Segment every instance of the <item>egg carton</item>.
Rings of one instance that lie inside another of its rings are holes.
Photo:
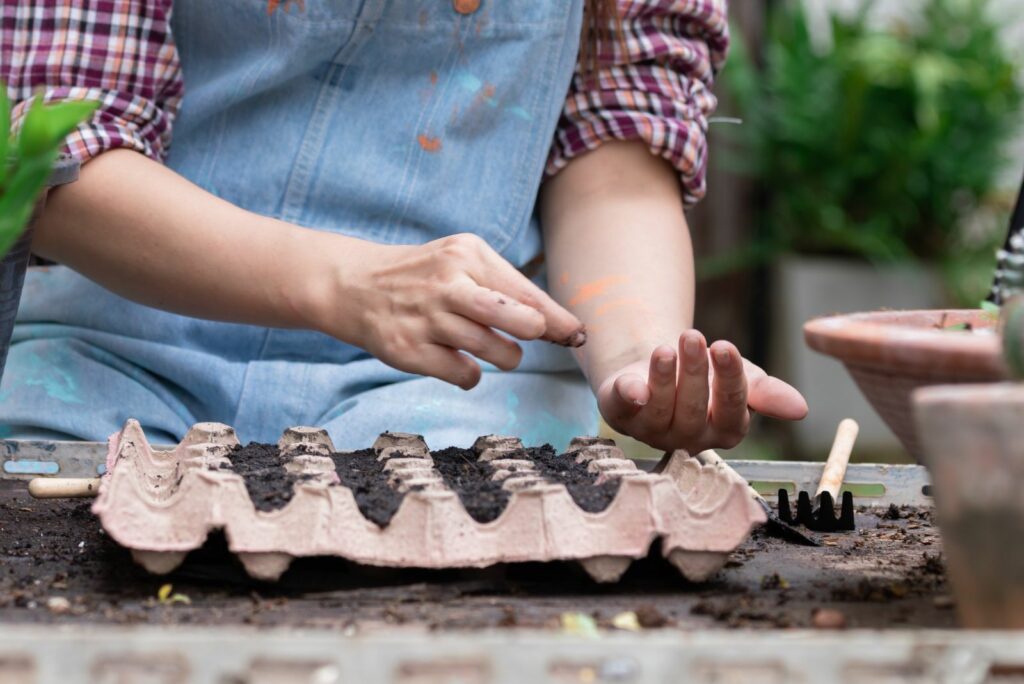
[[[296,557],[333,556],[369,566],[436,569],[485,567],[503,563],[576,561],[598,582],[616,582],[635,559],[646,557],[653,542],[660,540],[660,553],[690,581],[701,582],[715,574],[755,527],[764,522],[764,512],[750,497],[744,484],[715,466],[705,466],[681,450],[666,456],[660,474],[643,473],[608,439],[576,438],[563,456],[585,464],[598,483],[617,477],[619,489],[606,509],[595,513],[581,509],[563,484],[556,484],[537,472],[519,438],[498,436],[480,437],[471,449],[478,459],[489,461],[502,488],[512,493],[502,513],[490,523],[474,520],[434,467],[429,449],[421,436],[384,432],[372,447],[391,486],[404,494],[397,511],[384,527],[370,520],[361,513],[352,491],[341,483],[330,455],[335,451],[326,430],[309,427],[289,427],[278,442],[288,472],[296,476],[291,499],[278,510],[261,511],[252,503],[243,476],[231,470],[230,456],[240,443],[232,427],[217,423],[197,423],[173,449],[153,449],[138,422],[131,420],[109,439],[106,470],[93,508],[106,532],[150,572],[164,575],[179,566],[189,552],[203,545],[211,531],[224,530],[229,550],[236,555],[252,578],[276,581]]]

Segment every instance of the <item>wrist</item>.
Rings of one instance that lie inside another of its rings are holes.
[[[370,248],[378,246],[370,242],[326,232],[290,226],[278,265],[277,290],[279,295],[276,299],[280,315],[291,327],[316,330],[351,344],[361,345],[359,332],[362,328],[360,299],[357,284],[365,281]]]
[[[607,350],[600,354],[588,352],[584,346],[584,353],[588,355],[581,360],[581,367],[591,386],[595,392],[610,379],[624,372],[630,371],[634,372],[638,370],[645,374],[648,362],[652,353],[659,343],[638,343],[613,351]]]

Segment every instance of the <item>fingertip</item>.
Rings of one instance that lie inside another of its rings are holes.
[[[577,329],[569,336],[566,346],[573,348],[578,348],[583,346],[587,340],[587,333],[586,326],[581,323]]]
[[[756,390],[751,392],[750,403],[760,414],[777,419],[795,421],[803,420],[809,414],[809,407],[805,399],[800,392],[780,379],[768,376]]]
[[[790,387],[795,394],[793,420],[800,421],[807,417],[809,411],[809,407],[804,397],[796,390]]]
[[[742,359],[739,354],[738,350],[732,343],[721,340],[712,344],[710,348],[710,357],[716,369],[721,370],[733,371],[741,368]]]
[[[482,378],[482,369],[476,362],[469,362],[470,365],[467,368],[463,373],[463,379],[457,385],[462,389],[468,391],[476,387],[480,382]]]
[[[648,402],[650,398],[650,392],[646,382],[638,375],[629,374],[618,377],[615,382],[615,389],[620,398],[632,406],[641,407],[645,406]]]
[[[651,368],[652,374],[664,375],[675,374],[677,356],[675,350],[666,345],[661,345],[652,352],[651,361]]]

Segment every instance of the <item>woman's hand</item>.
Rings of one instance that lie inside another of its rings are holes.
[[[460,234],[417,246],[394,246],[363,243],[359,259],[347,259],[332,270],[329,288],[319,288],[316,328],[362,347],[386,364],[403,371],[436,377],[468,390],[479,382],[482,368],[469,355],[491,363],[504,371],[517,368],[522,356],[522,348],[506,335],[522,340],[542,339],[576,348],[587,340],[582,323],[474,234]]]
[[[806,402],[797,390],[744,359],[730,342],[718,341],[708,349],[705,339],[699,332],[692,330],[680,336],[678,351],[666,345],[656,347],[649,360],[632,364],[602,381],[597,390],[599,408],[607,423],[615,430],[662,450],[684,449],[692,453],[711,448],[732,448],[741,442],[749,428],[751,410],[773,417],[788,420],[801,420],[808,411]]]

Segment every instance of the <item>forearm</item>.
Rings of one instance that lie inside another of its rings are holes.
[[[320,249],[358,248],[357,240],[319,233],[247,212],[200,189],[172,171],[134,151],[113,150],[84,165],[79,181],[54,191],[37,228],[32,248],[40,255],[69,266],[118,294],[151,306],[191,316],[280,327],[308,327],[302,287],[316,285],[302,280],[315,271],[311,262]]]
[[[588,326],[588,342],[578,353],[580,364],[593,387],[598,387],[609,375],[632,363],[647,359],[659,344],[675,345],[681,332],[692,326],[695,288],[692,249],[677,176],[670,164],[651,155],[643,143],[607,143],[596,150],[578,158],[545,185],[542,196],[542,212],[550,285],[556,300],[566,306]]]

